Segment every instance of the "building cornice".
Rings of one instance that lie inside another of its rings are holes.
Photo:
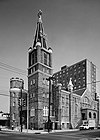
[[[36,71],[31,74],[27,76],[28,78],[37,73],[41,73],[46,75],[50,77],[51,75],[52,77],[52,75],[45,73],[39,70]]]
[[[38,64],[44,65],[43,66],[48,68],[52,70],[53,70],[53,68],[46,65],[40,62],[38,62],[36,63],[28,68],[27,67],[28,70]]]

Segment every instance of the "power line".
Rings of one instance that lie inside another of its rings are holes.
[[[11,69],[18,70],[16,71],[26,72],[26,71],[19,68],[17,68],[13,66],[9,65],[6,63],[0,62],[0,65],[7,67]]]
[[[5,96],[10,97],[10,95],[0,93],[1,96]]]
[[[0,96],[5,96],[11,98],[9,97],[14,98],[20,99],[18,98],[20,97],[13,97],[15,96],[8,95],[4,93],[0,93]]]
[[[27,76],[26,71],[27,73],[27,71],[17,68],[2,62],[0,62],[0,68],[5,70],[9,71],[20,74]]]
[[[17,71],[15,71],[4,67],[0,67],[2,69],[9,71],[20,74],[26,76],[28,75]]]

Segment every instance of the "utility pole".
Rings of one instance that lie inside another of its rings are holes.
[[[45,80],[49,81],[49,101],[48,114],[48,134],[50,131],[50,126],[51,122],[50,117],[50,111],[51,99],[51,80],[53,80],[53,77],[50,77]]]
[[[27,132],[28,134],[28,128],[29,120],[28,119],[29,119],[28,115],[29,117],[29,96],[27,91]]]
[[[72,120],[72,97],[73,89],[72,78],[70,78],[68,86],[68,91],[70,92],[69,97],[69,128],[72,129],[72,122],[71,124]]]
[[[22,88],[20,90],[21,98],[21,102],[20,115],[20,121],[21,131],[22,133]]]

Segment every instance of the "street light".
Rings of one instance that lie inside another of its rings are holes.
[[[51,124],[50,115],[50,110],[51,98],[51,80],[53,80],[53,77],[46,78],[47,81],[49,81],[49,105],[48,110],[49,108],[48,113],[48,134],[50,131],[50,122]]]

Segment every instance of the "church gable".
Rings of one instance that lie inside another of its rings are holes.
[[[87,89],[81,97],[81,101],[82,107],[81,105],[82,109],[86,108],[91,109],[96,109],[97,111],[97,101],[93,100],[93,99],[89,90]]]
[[[87,88],[81,97],[83,99],[87,97],[88,98],[90,99],[88,100],[93,100],[90,92]]]

